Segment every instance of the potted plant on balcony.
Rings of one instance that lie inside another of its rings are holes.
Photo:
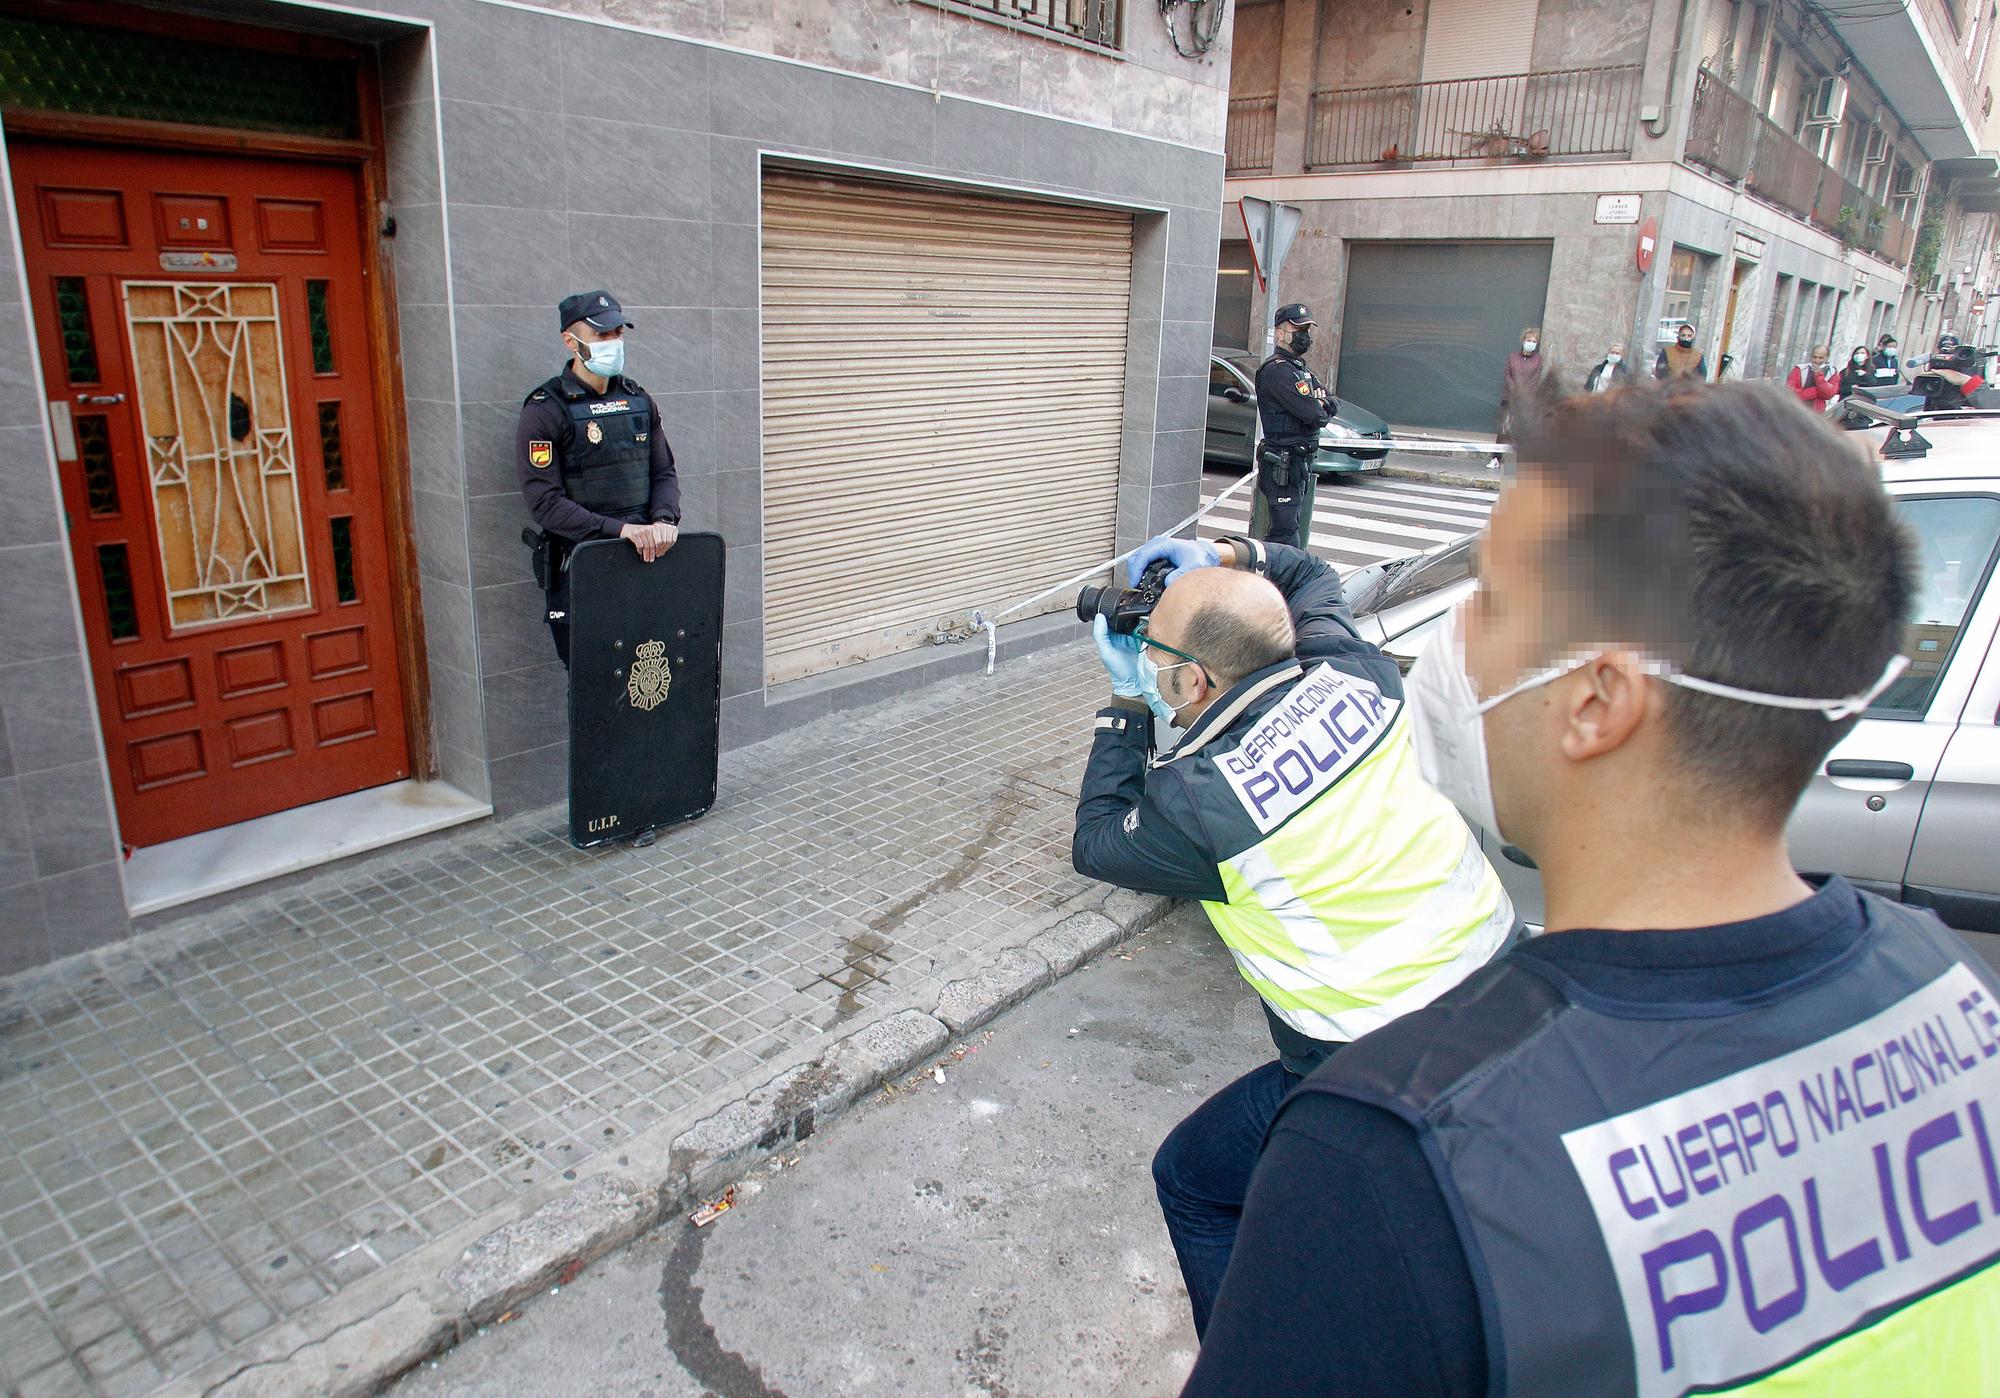
[[[1843,204],[1839,210],[1835,231],[1836,235],[1844,246],[1856,245],[1860,222],[1859,212],[1854,206]]]

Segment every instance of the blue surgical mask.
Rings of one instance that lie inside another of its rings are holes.
[[[580,348],[585,352],[589,369],[600,377],[610,379],[622,374],[625,360],[625,349],[622,337],[618,339],[590,342],[579,342]]]
[[[1175,708],[1165,700],[1159,688],[1159,676],[1167,670],[1180,668],[1195,662],[1181,661],[1161,668],[1143,649],[1137,659],[1136,668],[1141,696],[1158,719],[1175,727],[1180,727]]]

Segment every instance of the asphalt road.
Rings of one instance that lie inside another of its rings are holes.
[[[1195,1350],[1184,1288],[1151,1191],[1149,1157],[1168,1129],[1214,1089],[1272,1056],[1257,1004],[1198,910],[1188,911],[1042,992],[976,1036],[963,1059],[943,1058],[943,1084],[925,1074],[839,1118],[798,1150],[796,1164],[752,1170],[730,1212],[703,1230],[677,1220],[404,1379],[397,1395],[589,1394],[592,1398],[763,1398],[842,1394],[972,1395],[976,1398],[1176,1394]]]

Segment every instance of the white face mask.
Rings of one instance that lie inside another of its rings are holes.
[[[609,379],[621,375],[624,365],[625,349],[622,337],[618,339],[589,342],[573,341],[586,359],[589,369],[601,378]]]
[[[1617,352],[1608,352],[1605,357],[1607,365],[1618,365],[1622,360],[1622,355]]]
[[[1412,708],[1415,745],[1422,774],[1465,814],[1505,841],[1497,814],[1484,735],[1484,715],[1509,698],[1552,682],[1593,659],[1595,655],[1533,674],[1493,697],[1481,701],[1467,670],[1460,627],[1463,605],[1447,614],[1406,680],[1406,699]],[[1821,713],[1832,722],[1862,713],[1908,667],[1907,657],[1893,656],[1878,680],[1866,692],[1843,699],[1825,700],[1771,694],[1734,687],[1684,674],[1664,661],[1644,661],[1643,673],[1694,691],[1762,706]]]
[[[1532,354],[1536,352],[1538,341],[1531,339],[1524,339],[1522,342],[1522,350],[1524,354]]]

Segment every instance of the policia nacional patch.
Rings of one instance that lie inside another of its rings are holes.
[[[528,457],[530,466],[537,469],[545,469],[552,464],[553,454],[552,441],[532,440],[528,444]]]

